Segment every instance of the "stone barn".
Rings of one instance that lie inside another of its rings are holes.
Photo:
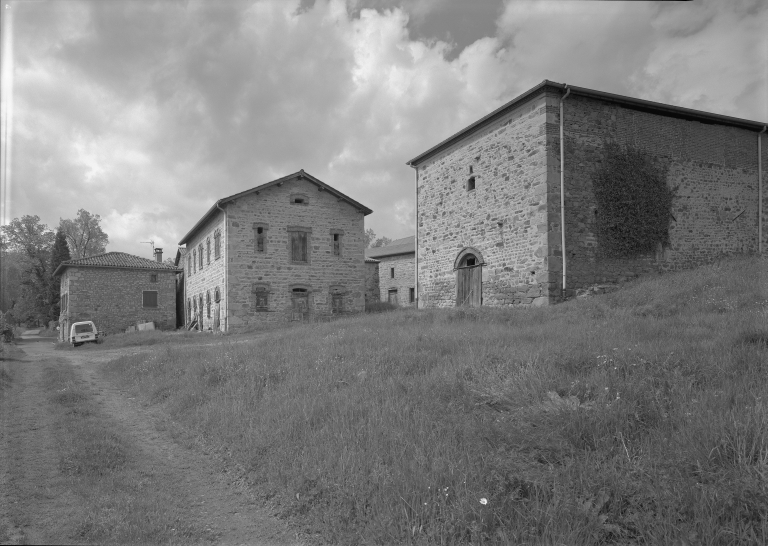
[[[239,332],[271,323],[289,321],[306,321],[363,311],[365,299],[364,218],[371,210],[302,170],[295,173],[218,200],[180,241],[178,245],[186,245],[185,268],[185,312],[187,325],[197,318],[204,330]]]
[[[60,340],[65,340],[69,332],[69,326],[76,322],[88,320],[93,321],[99,331],[108,334],[122,332],[138,322],[154,322],[158,329],[174,329],[176,322],[176,267],[162,262],[162,248],[155,250],[156,261],[120,252],[109,252],[104,254],[62,262],[54,272],[54,276],[60,276],[61,312],[59,321],[60,327]]]
[[[377,260],[377,272],[379,300],[388,302],[398,306],[415,306],[415,239],[413,235],[405,238],[395,240],[385,246],[366,249],[366,258]]]
[[[765,250],[766,190],[763,172],[768,156],[764,143],[765,124],[552,82],[545,81],[409,161],[416,173],[417,215],[416,247],[417,295],[420,308],[462,305],[546,305],[601,283],[618,283],[646,273],[687,268],[739,253],[757,253]],[[664,172],[660,183],[672,196],[664,221],[664,243],[628,256],[607,252],[606,237],[622,228],[623,220],[598,230],[601,212],[607,215],[608,207],[600,208],[596,195],[597,180],[610,193],[619,189],[597,177],[611,150],[632,150]]]

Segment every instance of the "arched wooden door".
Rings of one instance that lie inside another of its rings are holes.
[[[467,253],[460,260],[456,270],[457,278],[457,294],[456,305],[460,306],[479,307],[482,303],[482,264],[475,254]]]

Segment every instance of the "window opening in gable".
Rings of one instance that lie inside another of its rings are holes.
[[[392,267],[390,269],[390,278],[394,279],[395,277],[395,269],[396,268]]]
[[[341,254],[340,250],[341,246],[341,234],[335,233],[333,235],[333,254],[336,256],[340,256]]]
[[[473,174],[473,167],[471,164],[469,167],[469,174]]]
[[[143,307],[148,308],[154,308],[158,307],[158,291],[143,291]]]
[[[467,191],[470,191],[475,190],[476,184],[476,177],[474,176],[470,176],[467,182]]]
[[[256,252],[265,252],[265,231],[263,227],[257,227],[256,230]]]

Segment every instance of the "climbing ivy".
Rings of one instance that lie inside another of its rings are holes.
[[[596,216],[596,233],[599,245],[608,257],[633,257],[656,249],[659,244],[669,246],[669,227],[672,201],[676,191],[666,186],[667,167],[652,159],[647,153],[632,147],[624,148],[610,142],[604,146],[604,156],[593,180],[593,189],[597,205]]]

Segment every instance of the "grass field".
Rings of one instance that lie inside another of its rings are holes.
[[[227,454],[242,468],[242,478],[289,517],[334,543],[411,544],[762,544],[768,539],[768,263],[752,257],[637,282],[611,294],[538,309],[412,310],[374,314],[277,332],[244,342],[236,336],[222,338],[213,346],[160,345],[150,354],[125,357],[110,364],[110,372]]]

